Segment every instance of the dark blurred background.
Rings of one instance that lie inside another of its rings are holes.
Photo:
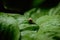
[[[0,11],[6,12],[9,13],[7,12],[12,13],[19,13],[23,14],[25,11],[30,10],[32,5],[31,4],[32,1],[30,0],[31,1],[27,0],[0,0]],[[6,7],[8,8],[5,8]]]
[[[41,4],[37,6],[36,7],[32,5],[32,4],[34,0],[0,0],[0,12],[13,13],[25,14],[23,13],[35,7],[35,8],[39,7],[37,8],[50,8],[56,6],[57,6],[57,5],[60,1],[60,0],[47,0]],[[7,7],[7,8],[6,9],[6,7]]]
[[[40,5],[38,6],[41,8],[48,8],[49,9],[54,7],[58,5],[60,1],[60,0],[47,0]]]

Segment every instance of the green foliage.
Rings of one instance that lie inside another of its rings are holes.
[[[19,26],[21,31],[28,30],[34,31],[38,31],[39,28],[40,27],[35,24],[22,24],[20,25]]]
[[[48,15],[48,11],[50,10],[44,9],[38,9],[40,8],[36,9],[36,11],[35,12],[31,14],[31,18],[32,18],[34,22],[40,17],[46,15]]]
[[[19,17],[15,19],[17,20],[19,25],[24,23],[28,23],[28,19],[26,17],[22,16]]]
[[[57,20],[58,15],[48,16],[50,15],[46,15],[44,16],[43,16],[37,19],[36,22],[37,25],[40,25],[50,20]]]
[[[36,40],[57,40],[59,39],[60,40],[60,15],[49,16],[47,15],[45,16],[43,16],[38,19],[37,19],[36,23],[40,26],[40,28],[37,34]],[[56,37],[56,38],[55,39],[55,37]],[[43,38],[44,38],[45,39],[43,39]]]
[[[26,31],[21,32],[21,35],[22,39],[20,40],[34,40],[34,39],[36,35],[36,31],[30,31],[26,30]]]
[[[60,15],[60,3],[55,7],[50,9],[48,14],[51,15]]]
[[[29,18],[33,18],[31,19],[35,22],[39,17],[46,15],[60,15],[60,2],[56,7],[49,9],[36,8],[34,8],[26,12],[24,15]]]
[[[0,15],[0,40],[19,40],[19,36],[20,38],[20,40],[60,40],[60,3],[55,7],[50,9],[38,8],[33,8],[30,10],[25,12],[24,15],[16,14],[5,13],[1,12]],[[33,6],[35,6],[39,5],[39,4],[44,2],[46,0],[33,0]]]
[[[49,11],[48,13],[49,9],[42,9],[38,8],[34,8],[30,10],[26,12],[25,12],[24,16],[27,18],[28,17],[29,18],[33,18],[31,19],[35,22],[39,17],[46,15],[48,15]]]
[[[20,34],[20,33],[17,22],[13,17],[7,16],[5,15],[7,14],[1,14],[0,17],[0,40],[19,40]]]

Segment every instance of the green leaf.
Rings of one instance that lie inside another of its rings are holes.
[[[19,25],[24,23],[28,23],[28,19],[26,17],[22,16],[20,17],[19,17],[15,20],[17,20]]]
[[[25,12],[24,16],[29,19],[30,17],[34,23],[39,17],[46,15],[48,15],[48,13],[49,9],[42,9],[38,8],[34,8],[30,10],[26,12]]]
[[[40,26],[40,28],[37,34],[36,40],[58,40],[59,39],[60,40],[60,15],[55,15],[51,16],[45,15],[47,16],[43,16],[38,19],[37,19],[36,23]],[[54,38],[55,37],[57,38]]]
[[[20,27],[20,31],[28,30],[37,31],[38,31],[39,28],[40,27],[35,24],[20,24],[19,27]]]
[[[45,15],[45,16],[40,17],[36,20],[36,23],[37,25],[40,25],[46,22],[52,20],[53,21],[53,20],[57,20],[59,17],[58,16],[60,15],[54,15],[52,16],[52,15],[49,16],[49,15]],[[58,18],[57,18],[58,17]]]
[[[0,40],[19,40],[20,35],[19,26],[18,28],[18,23],[13,17],[7,16],[5,15],[7,14],[4,14],[0,15]],[[4,16],[3,17],[3,15],[4,15]]]
[[[39,9],[35,9],[37,10],[33,13],[32,13],[31,17],[34,22],[40,17],[45,15],[49,15],[48,14],[49,9],[43,9],[37,8]]]
[[[30,17],[34,12],[35,14],[36,8],[34,8],[24,13],[24,15],[26,18],[30,18]]]
[[[50,9],[49,14],[50,15],[60,15],[60,3],[55,7]]]
[[[34,38],[36,34],[36,31],[27,31],[29,30],[21,32],[21,40],[34,40],[36,38]]]

